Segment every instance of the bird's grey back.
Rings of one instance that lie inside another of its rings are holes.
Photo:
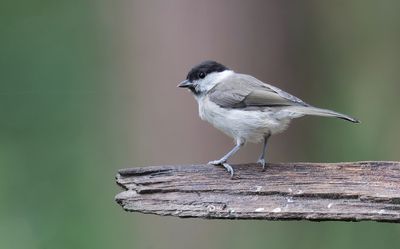
[[[253,109],[255,107],[262,108],[276,106],[309,106],[307,104],[298,98],[278,88],[265,83],[249,75],[236,73],[225,78],[213,88],[208,93],[210,100],[222,107],[227,108],[249,108]]]

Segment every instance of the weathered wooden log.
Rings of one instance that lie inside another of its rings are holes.
[[[159,166],[125,169],[120,170],[117,175],[117,183],[126,190],[116,195],[116,201],[127,211],[182,217],[190,217],[220,219],[255,219],[278,220],[309,220],[318,221],[329,220],[352,221],[371,220],[389,222],[400,222],[400,162],[352,162],[348,163],[290,163],[268,164],[264,172],[259,165],[253,164],[233,165],[235,175],[232,179],[222,167],[206,165]]]

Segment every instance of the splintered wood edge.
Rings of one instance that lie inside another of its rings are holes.
[[[232,179],[223,168],[209,165],[187,165],[157,166],[123,169],[119,170],[116,178],[117,184],[126,190],[116,195],[115,200],[127,211],[138,212],[150,214],[165,215],[188,218],[227,219],[303,220],[321,221],[328,220],[353,221],[368,220],[387,222],[400,222],[400,162],[351,162],[347,163],[290,163],[268,164],[264,173],[259,165],[253,164],[232,165],[236,173]]]

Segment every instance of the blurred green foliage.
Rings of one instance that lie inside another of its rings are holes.
[[[125,247],[122,216],[119,207],[114,204],[113,197],[116,191],[113,180],[117,166],[113,167],[113,151],[119,148],[111,142],[113,135],[109,120],[110,100],[106,71],[107,62],[106,43],[107,39],[105,31],[98,25],[95,13],[95,1],[10,1],[1,3],[0,13],[1,47],[0,69],[1,73],[0,104],[0,248],[112,248],[117,244]]]
[[[125,214],[112,200],[117,191],[113,179],[116,169],[126,166],[118,157],[119,153],[128,153],[116,120],[110,118],[118,110],[114,93],[115,83],[111,83],[109,72],[112,62],[108,40],[110,35],[103,25],[97,7],[99,1],[2,1],[0,11],[0,116],[0,248],[10,249],[17,248],[198,248],[206,247],[215,248],[355,248],[397,248],[400,241],[400,227],[392,224],[364,223],[334,223],[242,221],[198,221]],[[399,78],[400,6],[397,1],[383,1],[382,5],[369,1],[351,1],[343,8],[344,1],[307,1],[307,6],[312,6],[319,15],[307,16],[308,31],[299,42],[298,64],[305,61],[313,68],[314,77],[306,94],[311,104],[313,95],[320,104],[340,110],[342,102],[353,103],[353,111],[364,123],[358,127],[337,126],[335,122],[323,121],[307,129],[314,131],[304,147],[304,158],[327,161],[354,160],[399,160],[398,127],[400,123],[398,94],[400,90]],[[331,81],[322,87],[318,82]],[[331,141],[321,146],[319,141]],[[328,94],[329,98],[318,94]],[[351,138],[344,142],[343,137]]]

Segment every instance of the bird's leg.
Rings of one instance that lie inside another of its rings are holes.
[[[240,148],[244,146],[245,142],[244,140],[240,139],[239,138],[236,142],[236,143],[235,147],[220,159],[218,160],[208,162],[208,164],[215,165],[220,165],[224,166],[227,171],[231,174],[231,178],[233,175],[233,169],[230,165],[226,163],[229,158],[237,152]]]
[[[270,136],[270,134],[266,134],[268,135],[264,136],[264,140],[262,152],[257,162],[258,163],[262,165],[263,169],[264,171],[265,169],[265,164],[266,164],[265,160],[265,156],[267,145],[268,140]]]
[[[211,161],[207,164],[218,165],[222,165],[224,163],[233,155],[245,144],[244,140],[242,140],[238,139],[234,148],[221,158],[221,159],[213,161]]]

